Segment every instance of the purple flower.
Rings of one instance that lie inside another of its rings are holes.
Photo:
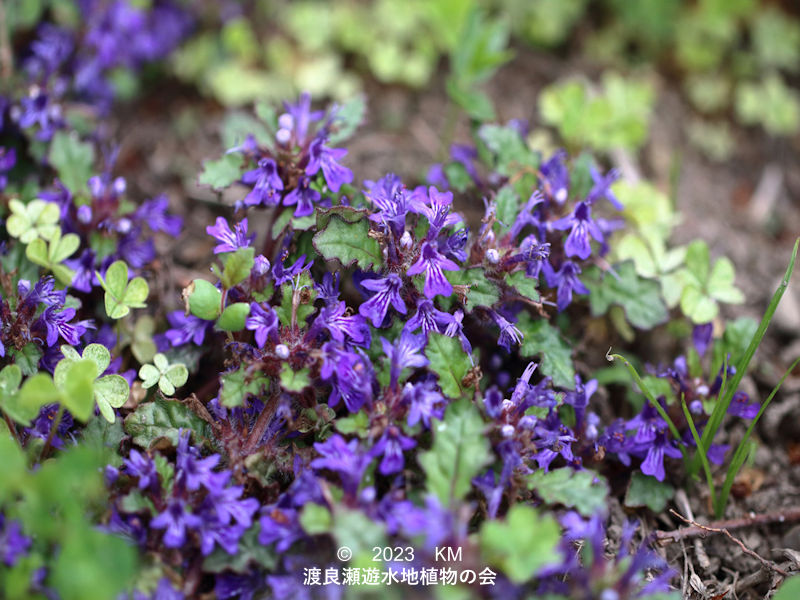
[[[303,264],[306,258],[306,254],[302,254],[290,267],[285,268],[282,261],[277,261],[273,267],[273,278],[277,287],[299,275],[303,272],[309,270],[313,264],[313,260],[306,265]]]
[[[545,193],[559,205],[563,205],[568,198],[569,192],[569,173],[565,163],[567,155],[565,151],[561,150],[552,155],[550,159],[540,165],[540,172],[543,177],[543,182]]]
[[[390,303],[400,314],[406,314],[407,308],[400,294],[403,283],[401,277],[395,273],[389,273],[386,277],[377,279],[365,279],[360,283],[363,288],[376,292],[371,298],[359,306],[359,313],[372,322],[373,326],[380,327],[386,316]]]
[[[424,298],[418,298],[417,303],[417,311],[414,316],[409,319],[404,327],[408,331],[413,332],[421,328],[424,335],[428,336],[430,332],[441,333],[440,326],[443,325],[447,327],[452,324],[453,316],[435,308],[432,301]],[[458,330],[458,324],[454,326]]]
[[[213,323],[199,318],[193,315],[186,315],[180,310],[169,312],[167,316],[171,328],[166,331],[164,335],[172,346],[179,346],[191,342],[198,346],[202,345],[206,334],[212,327]]]
[[[149,457],[140,453],[134,449],[130,449],[129,458],[123,460],[124,470],[130,476],[138,478],[138,489],[143,490],[149,488],[156,490],[158,486],[158,476],[155,464]]]
[[[619,201],[609,187],[619,178],[620,174],[616,169],[612,169],[603,177],[594,167],[590,167],[590,171],[594,184],[585,201],[589,205],[601,198],[605,198],[618,210],[623,210],[624,206]]]
[[[238,552],[238,544],[239,540],[246,529],[238,525],[229,525],[216,520],[213,518],[203,518],[203,524],[199,530],[201,538],[201,553],[205,556],[209,555],[214,549],[215,545],[219,545],[228,554],[233,555]]]
[[[425,194],[424,188],[417,188],[412,195],[410,200],[413,211],[426,217],[430,225],[427,235],[427,240],[433,240],[442,228],[461,222],[461,218],[458,214],[450,213],[451,209],[453,196],[451,192],[439,192],[435,187],[430,186]]]
[[[397,237],[402,235],[405,225],[405,220],[409,207],[409,193],[398,176],[390,173],[376,182],[368,181],[363,182],[366,188],[364,193],[367,198],[379,209],[369,216],[370,220],[388,225]]]
[[[395,426],[389,426],[384,432],[382,436],[376,443],[369,454],[373,457],[384,456],[379,466],[379,472],[384,475],[390,475],[402,471],[404,463],[403,451],[416,447],[416,442],[412,439],[402,435],[401,430]]]
[[[89,327],[94,327],[90,321],[82,321],[72,324],[68,322],[75,317],[76,311],[74,308],[67,308],[60,311],[54,306],[49,306],[40,317],[39,321],[47,330],[46,341],[48,346],[52,346],[56,343],[60,336],[70,345],[74,346],[80,344],[80,337],[87,331]]]
[[[213,512],[221,523],[226,525],[234,521],[245,529],[250,527],[253,516],[259,507],[259,501],[254,498],[241,499],[244,488],[240,486],[231,486],[211,491],[204,501],[204,507]],[[226,471],[224,480],[227,481],[230,477],[230,471]],[[219,484],[224,485],[221,477]]]
[[[693,343],[699,355],[702,357],[705,353],[712,340],[713,330],[713,323],[709,322],[709,323],[697,325],[693,328],[692,337]]]
[[[16,163],[16,152],[14,148],[8,149],[4,147],[0,147],[0,192],[7,186],[8,180],[7,172],[13,168]]]
[[[64,261],[64,264],[75,272],[72,282],[72,287],[80,291],[87,293],[91,292],[92,288],[96,281],[95,270],[96,270],[95,259],[95,254],[90,248],[86,248],[76,259],[69,259]]]
[[[732,415],[747,419],[752,419],[756,417],[761,408],[760,404],[756,401],[751,402],[748,394],[740,391],[737,391],[733,396],[727,412]]]
[[[261,204],[267,206],[274,206],[280,203],[280,191],[284,190],[284,185],[278,173],[277,165],[274,160],[268,158],[264,158],[258,161],[258,167],[243,174],[242,181],[247,184],[254,184],[253,188],[247,195],[244,200],[245,206],[253,206]]]
[[[500,329],[500,335],[498,339],[498,344],[505,349],[510,352],[512,344],[517,345],[521,343],[524,336],[515,326],[501,315],[495,311],[490,311],[491,315],[499,327]]]
[[[20,523],[15,520],[7,520],[4,516],[0,514],[0,555],[2,555],[3,563],[8,567],[13,567],[19,558],[27,554],[32,542],[31,538],[24,535]]]
[[[589,236],[602,243],[605,239],[599,227],[591,218],[591,208],[587,202],[579,202],[571,215],[552,223],[552,227],[557,230],[571,229],[565,244],[565,252],[567,256],[577,256],[584,260],[590,256],[591,250]]]
[[[343,184],[347,184],[353,181],[353,174],[351,170],[337,163],[337,161],[344,157],[347,153],[347,149],[331,149],[324,145],[324,138],[318,137],[311,144],[309,148],[309,162],[305,171],[308,176],[314,176],[321,168],[329,189],[334,193],[338,192]]]
[[[66,290],[55,290],[55,279],[51,276],[46,276],[42,278],[31,288],[29,280],[20,279],[17,286],[18,293],[22,298],[22,303],[31,308],[37,308],[40,303],[48,307],[61,307],[65,303],[66,297]]]
[[[135,211],[134,216],[138,219],[146,222],[152,231],[161,231],[171,236],[176,237],[180,234],[182,223],[181,217],[167,214],[169,202],[166,194],[162,194],[154,198],[146,201]]]
[[[421,353],[427,341],[426,336],[413,334],[406,330],[404,330],[394,344],[381,337],[382,349],[389,359],[391,367],[390,368],[391,377],[390,384],[392,388],[395,388],[401,373],[404,368],[424,367],[429,363],[428,359]]]
[[[434,298],[438,293],[449,297],[453,290],[452,286],[444,275],[443,270],[456,271],[460,269],[456,263],[438,253],[431,243],[427,241],[423,243],[420,255],[418,261],[407,270],[407,275],[415,275],[425,272],[425,278],[424,293],[427,298]]]
[[[193,491],[199,489],[201,485],[212,491],[216,484],[213,470],[218,464],[221,458],[217,453],[202,460],[199,456],[199,452],[193,447],[189,445],[189,431],[181,434],[178,445],[176,462],[177,472],[176,479],[182,482],[188,490]]]
[[[535,234],[531,234],[523,239],[520,245],[520,249],[519,258],[526,263],[526,275],[534,279],[538,278],[543,264],[550,254],[550,243],[539,243]]]
[[[321,195],[318,191],[310,187],[310,179],[307,177],[301,177],[296,187],[285,196],[283,202],[285,206],[297,205],[294,214],[295,217],[301,217],[313,214],[315,204],[320,201]]]
[[[313,329],[315,331],[322,329],[326,329],[333,339],[339,342],[343,342],[347,336],[356,343],[364,343],[367,339],[369,335],[368,327],[363,317],[359,315],[348,315],[346,303],[343,300],[323,307],[314,322]]]
[[[311,111],[311,96],[307,93],[303,93],[296,104],[285,102],[284,106],[287,112],[279,118],[279,123],[282,129],[293,130],[294,136],[297,143],[302,145],[305,141],[308,134],[309,127],[312,122],[321,119],[324,113],[321,111]]]
[[[214,254],[226,252],[234,252],[239,249],[248,247],[256,237],[255,234],[247,237],[248,222],[246,217],[231,230],[226,220],[222,217],[217,217],[215,225],[206,227],[206,232],[221,243],[214,248]]]
[[[441,393],[437,390],[433,380],[428,379],[422,382],[416,383],[406,383],[402,393],[402,400],[409,405],[407,420],[408,427],[412,427],[421,421],[426,428],[430,428],[430,422],[431,418],[442,419],[444,410],[443,407],[445,400]]]
[[[350,412],[357,412],[363,406],[370,401],[372,397],[374,374],[370,360],[363,354],[344,349],[342,345],[334,340],[323,345],[323,363],[319,373],[324,381],[332,381],[333,391],[328,401],[328,406],[335,407],[342,398]]]
[[[278,341],[278,317],[274,309],[265,303],[251,303],[250,308],[250,315],[247,317],[245,325],[248,330],[255,332],[255,337],[259,348],[263,348],[268,339]]]
[[[682,454],[672,441],[668,439],[667,432],[663,431],[656,435],[655,439],[651,442],[644,460],[641,465],[641,470],[644,474],[653,476],[659,481],[663,481],[665,477],[665,473],[663,461],[665,455],[675,458],[681,458]]]
[[[559,311],[563,311],[571,302],[573,292],[584,294],[588,294],[590,290],[577,278],[581,271],[580,267],[571,261],[567,260],[562,263],[559,270],[555,272],[548,262],[544,262],[543,267],[546,281],[549,287],[557,287],[557,306]]]
[[[347,443],[340,434],[335,434],[326,441],[314,444],[314,448],[321,456],[311,461],[311,467],[317,471],[328,470],[338,474],[342,483],[342,487],[346,494],[354,497],[370,459],[359,447],[359,441],[354,439]]]
[[[198,516],[193,514],[187,510],[186,501],[179,499],[172,499],[165,510],[153,519],[150,523],[150,527],[154,529],[164,529],[165,531],[163,540],[166,547],[171,548],[177,548],[182,546],[186,541],[186,537],[187,529],[196,529],[202,527],[204,521]]]

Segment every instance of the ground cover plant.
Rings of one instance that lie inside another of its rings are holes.
[[[580,97],[579,87],[542,95],[542,110],[562,145],[543,143],[523,119],[501,120],[485,85],[511,55],[505,22],[466,3],[452,27],[436,12],[417,17],[448,38],[413,51],[450,56],[444,91],[451,115],[440,134],[443,152],[416,178],[389,171],[366,178],[348,153],[369,117],[370,96],[333,102],[303,92],[281,100],[253,97],[220,120],[219,143],[193,166],[192,183],[216,200],[214,217],[199,224],[185,198],[143,193],[117,147],[117,130],[138,125],[114,116],[169,79],[168,71],[218,39],[202,35],[206,4],[85,0],[2,5],[0,148],[3,240],[0,249],[0,548],[0,596],[7,598],[220,598],[415,597],[663,599],[702,594],[685,546],[707,531],[686,508],[690,496],[722,535],[748,525],[736,504],[758,452],[757,427],[798,363],[793,356],[763,389],[746,385],[746,376],[790,282],[799,246],[776,258],[786,268],[759,320],[728,317],[730,307],[745,302],[732,262],[699,238],[675,244],[681,218],[670,196],[644,180],[623,176],[606,153],[635,151],[647,134],[635,116],[649,115],[653,98],[636,81],[607,77],[591,119],[576,126],[562,111],[564,97]],[[744,592],[792,598],[798,562],[776,563],[735,540],[760,567]],[[180,283],[168,244],[181,236],[210,241],[188,280]],[[235,4],[222,47],[248,51],[245,23]],[[214,62],[213,93],[243,74]],[[785,512],[756,515],[764,525],[800,519]],[[458,121],[468,126],[459,141],[452,139]]]

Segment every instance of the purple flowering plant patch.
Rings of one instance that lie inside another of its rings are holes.
[[[1,97],[0,158],[3,240],[0,250],[0,506],[0,596],[11,598],[346,598],[345,587],[313,587],[309,570],[368,569],[388,561],[423,573],[438,569],[443,549],[482,579],[457,581],[465,598],[678,598],[675,573],[635,517],[664,510],[678,489],[705,491],[716,514],[723,515],[737,474],[751,451],[753,427],[772,401],[739,387],[792,273],[797,249],[761,324],[721,319],[718,305],[743,301],[728,259],[712,260],[703,241],[672,248],[668,233],[654,242],[635,186],[601,158],[535,148],[524,123],[473,119],[472,133],[417,181],[391,173],[365,181],[346,147],[365,117],[364,99],[323,107],[305,93],[278,106],[263,102],[239,121],[253,127],[198,167],[198,186],[222,199],[212,220],[200,226],[173,213],[173,197],[147,193],[122,178],[113,139],[100,125],[116,104],[115,72],[124,67],[134,73],[167,55],[193,25],[181,3],[78,2],[83,28],[44,25],[22,46],[24,91]],[[189,278],[172,272],[171,241],[203,238],[208,250]],[[640,354],[653,335],[671,336],[669,359]],[[648,243],[675,258],[654,266],[630,250]],[[90,106],[97,130],[90,136],[73,109]],[[730,423],[745,426],[742,439],[726,435]],[[616,548],[607,547],[611,525],[621,531]],[[397,583],[399,597],[415,583],[406,579]],[[387,561],[383,548],[404,551]]]

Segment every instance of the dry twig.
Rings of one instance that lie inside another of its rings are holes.
[[[671,513],[685,522],[704,531],[723,534],[740,547],[744,553],[758,560],[764,568],[778,573],[784,577],[789,577],[788,573],[772,562],[762,557],[758,554],[750,549],[740,540],[734,537],[727,529],[702,525],[694,521],[683,516],[675,510],[670,509]]]

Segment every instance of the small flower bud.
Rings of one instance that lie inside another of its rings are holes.
[[[279,144],[284,145],[288,144],[291,138],[291,132],[287,129],[279,129],[277,132],[275,137]]]
[[[509,424],[508,424],[501,426],[501,433],[504,438],[509,438],[513,437],[515,430],[514,426]]]
[[[287,113],[283,113],[278,120],[278,124],[280,129],[291,130],[294,126],[294,120],[291,114]]]
[[[413,244],[413,240],[409,231],[404,231],[404,232],[400,239],[400,244],[401,248],[407,250],[411,248]]]
[[[275,353],[279,358],[284,360],[288,358],[290,353],[288,347],[284,344],[278,344],[275,348]]]
[[[488,261],[492,264],[496,264],[500,261],[500,257],[498,252],[495,248],[490,248],[486,253],[486,257]]]
[[[83,224],[89,224],[92,219],[92,212],[91,207],[87,205],[83,205],[78,209],[77,214],[78,221]]]

